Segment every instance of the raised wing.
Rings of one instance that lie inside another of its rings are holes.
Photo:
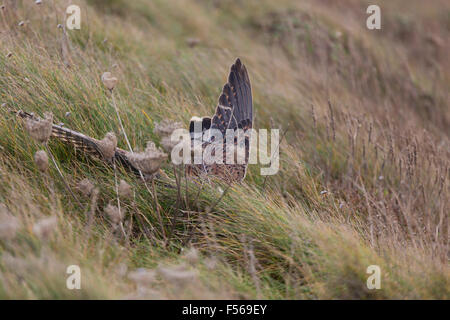
[[[245,177],[247,169],[250,149],[250,138],[251,136],[247,130],[252,128],[253,120],[253,112],[251,86],[247,71],[245,67],[238,58],[232,66],[228,78],[228,82],[224,85],[215,114],[211,120],[210,130],[219,130],[222,134],[223,140],[223,164],[214,163],[210,165],[202,165],[198,166],[197,171],[211,174],[219,176],[229,182],[242,181]],[[233,130],[233,142],[235,146],[235,154],[231,156],[235,161],[230,163],[228,157],[226,148],[227,142],[227,129]],[[237,150],[242,148],[244,146],[245,157],[244,162],[237,161]],[[214,143],[214,132],[211,138],[207,138],[208,143],[204,143],[202,147],[206,148],[209,143]],[[238,128],[244,131],[244,140],[239,140],[238,136],[243,133],[237,133]],[[244,145],[240,144],[244,141]]]
[[[237,129],[237,128],[245,130],[252,128],[253,116],[252,95],[250,82],[247,71],[245,67],[238,58],[232,66],[229,74],[228,81],[224,86],[217,106],[215,114],[212,119],[211,128],[220,130],[224,136],[227,129]]]

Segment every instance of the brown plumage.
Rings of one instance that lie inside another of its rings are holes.
[[[74,146],[78,151],[104,161],[111,163],[113,159],[108,159],[103,155],[100,140],[88,136],[81,133],[62,126],[53,124],[51,137],[63,142]],[[117,147],[116,146],[114,154],[114,159],[119,163],[128,169],[136,173],[140,172],[130,163],[127,157],[127,151]],[[29,118],[36,118],[33,114],[20,110],[18,111],[12,111],[20,117],[24,119]]]
[[[246,68],[238,58],[231,68],[227,83],[224,86],[214,116],[211,118],[206,117],[202,119],[202,134],[210,128],[220,130],[224,137],[224,156],[225,154],[225,133],[227,129],[231,129],[235,130],[240,129],[246,130],[251,129],[253,120],[251,87]],[[65,127],[53,124],[51,137],[74,146],[77,150],[94,157],[110,163],[114,160],[135,173],[139,173],[138,169],[132,165],[127,156],[127,151],[116,147],[112,159],[110,156],[106,157],[102,152],[102,140],[98,140],[78,132]],[[244,179],[246,172],[249,154],[250,139],[247,135],[245,138],[245,164],[238,164],[186,165],[187,175],[216,175],[229,182],[240,181]],[[14,113],[23,118],[34,118],[33,114],[21,110]],[[194,126],[193,121],[190,122],[190,130],[192,133]],[[204,143],[202,148],[205,148],[208,143]]]
[[[212,118],[204,117],[201,119],[202,125],[202,132],[206,132],[209,128],[220,130],[224,138],[223,147],[224,163],[226,158],[226,152],[225,148],[226,138],[226,130],[231,129],[235,131],[239,129],[245,130],[252,129],[253,119],[252,95],[250,82],[246,68],[238,58],[232,66],[228,77],[228,81],[224,86],[218,102],[215,114]],[[186,165],[187,173],[193,175],[209,174],[216,175],[230,182],[241,181],[245,178],[248,164],[250,141],[250,136],[245,135],[245,164],[215,164],[207,165],[203,164],[195,165]],[[190,132],[193,133],[195,120],[191,120],[190,127]],[[202,143],[203,149],[207,147],[208,143]],[[234,144],[237,145],[237,139],[234,137]]]

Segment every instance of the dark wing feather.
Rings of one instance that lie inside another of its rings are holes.
[[[238,58],[232,66],[228,77],[228,81],[224,86],[218,102],[215,114],[211,120],[211,129],[219,129],[224,137],[223,144],[224,160],[226,156],[226,130],[230,129],[234,130],[241,129],[245,131],[252,128],[253,120],[253,112],[251,86],[247,71],[245,67]],[[245,134],[245,164],[224,164],[198,165],[194,168],[199,172],[203,172],[217,175],[230,182],[237,181],[242,181],[245,177],[248,163],[250,146],[250,136]],[[235,146],[238,142],[235,136],[234,140]],[[206,148],[207,143],[202,146]]]
[[[213,116],[211,128],[218,129],[225,135],[226,129],[234,129],[241,128],[245,130],[251,128],[252,128],[253,116],[252,98],[251,87],[247,71],[245,67],[238,58],[231,68],[227,83],[224,86],[221,94],[219,100],[215,115]]]

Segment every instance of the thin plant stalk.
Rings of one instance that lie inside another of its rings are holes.
[[[121,117],[120,116],[118,108],[116,103],[115,98],[113,91],[114,90],[110,90],[113,104],[121,129],[124,136],[130,152],[133,152],[132,148],[127,135],[124,129]]]
[[[113,160],[114,177],[115,183],[115,189],[117,201],[118,211],[119,209],[119,215],[122,216],[121,212],[121,208],[119,195],[117,177],[117,175],[116,162],[114,158]],[[126,233],[124,229],[122,221],[119,222],[120,228],[126,240],[127,236]]]
[[[231,182],[230,184],[228,184],[226,189],[224,191],[220,197],[211,208],[210,210],[209,208],[209,212],[213,212],[213,211],[218,204],[219,204],[226,194],[231,186]]]
[[[197,210],[199,209],[199,205],[198,207],[197,202],[202,191],[203,191],[204,183],[205,180],[202,179],[201,181],[201,185],[199,187],[197,191],[197,193],[193,201],[193,204],[197,206]],[[186,237],[183,242],[183,246],[187,246],[185,245],[189,242],[193,235],[193,228],[190,228],[192,229],[187,231],[188,233]],[[187,211],[190,212],[190,210]]]
[[[185,201],[186,207],[189,211],[189,199],[188,186],[188,182],[186,170],[185,166],[183,172],[184,170],[185,186]]]
[[[231,186],[231,183],[229,183],[224,191],[220,197],[209,210],[208,209],[205,215],[207,215],[212,212],[215,208],[222,200],[224,198],[228,191]],[[189,242],[193,235],[193,230],[191,230],[191,231],[187,238],[185,239],[184,244],[185,245]],[[203,187],[203,182],[201,187],[202,189]],[[199,196],[200,192],[200,190],[198,194]]]
[[[276,149],[275,150],[271,155],[271,160],[275,154],[275,153],[278,149],[278,153],[279,151],[280,146],[288,131],[290,127],[290,123],[289,123],[280,140],[278,144]],[[262,190],[264,191],[265,189],[267,178],[268,176],[266,175],[263,182]]]
[[[99,188],[94,188],[91,195],[90,207],[87,213],[88,215],[88,220],[85,229],[87,240],[89,240],[91,233],[92,226],[96,209],[97,209],[97,204],[99,192]]]
[[[113,93],[113,89],[109,91],[111,92],[112,101],[117,117],[118,121],[125,139],[130,152],[133,153],[135,153],[134,152],[130,143],[127,135],[125,130],[123,126],[123,124],[116,102],[115,97]],[[153,198],[153,195],[149,188],[141,171],[142,170],[138,170],[141,178],[148,191],[152,196]]]
[[[163,225],[162,224],[162,218],[160,213],[158,201],[153,180],[152,179],[152,184],[153,192],[151,192],[149,188],[141,171],[139,169],[139,173],[142,180],[143,181],[146,188],[150,195],[154,198],[155,202],[156,209],[159,221],[160,221],[161,225],[162,232],[164,239],[165,243],[167,241]],[[133,153],[133,149],[132,148],[125,130],[123,126],[123,124],[116,102],[115,97],[113,93],[113,89],[110,90],[113,106],[115,110],[121,129],[126,141],[128,147],[131,153]]]
[[[162,221],[162,217],[160,211],[159,204],[158,200],[155,186],[154,179],[152,179],[152,186],[154,197],[157,214],[158,219],[161,226],[162,235],[164,239],[164,243],[166,246],[167,242],[167,238],[165,232],[164,226]]]
[[[177,194],[176,207],[174,217],[172,221],[170,236],[172,236],[174,233],[175,227],[177,220],[179,209],[180,204],[181,200],[181,179],[179,175],[180,174],[177,174],[176,166],[173,163],[173,169],[175,177],[177,188]]]
[[[66,188],[78,204],[84,209],[84,207],[83,205],[75,195],[68,184],[63,175],[52,153],[49,148],[47,143],[44,144],[47,151],[61,178]]]
[[[137,212],[136,216],[137,222],[139,226],[143,232],[144,235],[150,243],[154,238],[152,235],[153,230],[151,231],[145,226],[143,218],[142,219],[141,215],[145,218],[145,222],[153,228],[153,227],[142,213],[138,211],[136,204],[136,203],[135,194],[132,205],[133,207],[133,212]]]

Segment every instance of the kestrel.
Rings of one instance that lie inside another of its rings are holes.
[[[245,131],[252,128],[253,116],[251,86],[247,71],[245,67],[238,58],[232,66],[228,77],[228,81],[224,86],[217,105],[216,111],[212,118],[208,117],[199,118],[193,117],[190,122],[190,132],[193,133],[196,122],[201,121],[201,126],[202,134],[206,133],[209,129],[218,129],[223,135],[223,150],[225,155],[226,131],[228,129],[236,130],[241,129]],[[250,136],[246,135],[244,140],[245,156],[245,162],[238,164],[198,164],[186,165],[186,171],[188,175],[215,175],[229,182],[241,182],[245,177],[248,163],[250,143]],[[93,157],[105,160],[103,153],[102,155],[101,141],[60,125],[53,124],[51,137],[72,145],[78,150]],[[126,168],[136,173],[140,172],[130,161],[127,155],[129,152],[116,146],[112,160],[122,165]],[[21,110],[16,112],[18,116],[25,118],[34,118],[33,114]],[[212,141],[203,144],[203,148]],[[236,138],[235,138],[234,144],[238,143]]]

